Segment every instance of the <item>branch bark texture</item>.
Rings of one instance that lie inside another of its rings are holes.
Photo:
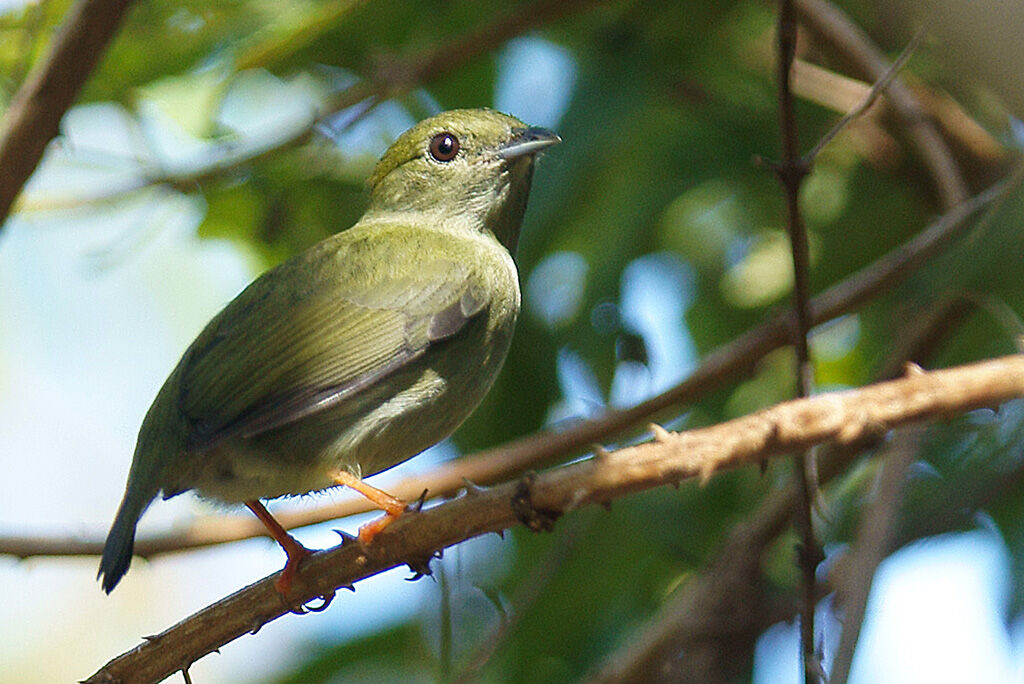
[[[591,459],[486,490],[472,489],[464,496],[425,511],[400,518],[365,548],[353,541],[309,557],[294,583],[291,597],[298,603],[308,602],[390,568],[407,564],[420,571],[439,550],[479,535],[504,530],[522,522],[537,530],[549,529],[557,517],[589,503],[607,503],[625,495],[692,478],[705,481],[716,472],[827,442],[844,444],[883,434],[897,426],[939,419],[1024,396],[1024,355],[1015,355],[935,372],[916,371],[903,378],[858,389],[791,401],[742,418],[684,433],[672,433],[653,425],[655,441],[597,455]],[[124,684],[159,681],[227,643],[290,611],[273,588],[273,574],[202,610],[111,661],[86,681],[90,684],[120,682]]]

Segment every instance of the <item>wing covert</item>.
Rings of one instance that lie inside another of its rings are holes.
[[[383,263],[368,252],[374,245],[369,240],[353,249],[340,249],[333,254],[311,254],[310,259],[288,262],[259,278],[211,322],[181,360],[180,409],[193,425],[188,447],[201,452],[232,436],[251,437],[336,405],[423,355],[430,345],[455,335],[487,306],[486,297],[473,279],[471,269],[450,259],[423,259],[424,249],[391,250]],[[386,263],[387,274],[364,265]],[[339,268],[345,268],[345,286],[338,285]]]

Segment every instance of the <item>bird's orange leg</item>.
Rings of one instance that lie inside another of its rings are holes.
[[[337,471],[333,475],[335,481],[356,491],[368,499],[379,508],[385,511],[385,515],[360,527],[358,535],[360,542],[364,544],[370,543],[375,536],[406,510],[406,503],[382,490],[367,484],[357,477],[347,471]]]
[[[312,553],[303,546],[281,526],[281,525],[259,501],[252,500],[244,503],[267,528],[271,537],[278,542],[287,555],[287,562],[280,576],[275,583],[275,587],[282,596],[286,596],[290,592],[291,585],[302,559]]]

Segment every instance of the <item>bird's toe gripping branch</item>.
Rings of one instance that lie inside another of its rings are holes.
[[[389,525],[406,510],[407,504],[403,501],[382,490],[367,484],[357,477],[347,471],[339,471],[333,474],[334,480],[339,484],[346,486],[358,492],[384,511],[385,515],[360,527],[358,537],[362,544],[369,544],[373,538]]]

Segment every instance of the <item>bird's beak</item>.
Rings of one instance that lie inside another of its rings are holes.
[[[498,156],[507,160],[534,154],[552,145],[561,142],[561,138],[555,133],[548,129],[540,127],[531,127],[523,129],[512,129],[513,137],[499,148]]]

